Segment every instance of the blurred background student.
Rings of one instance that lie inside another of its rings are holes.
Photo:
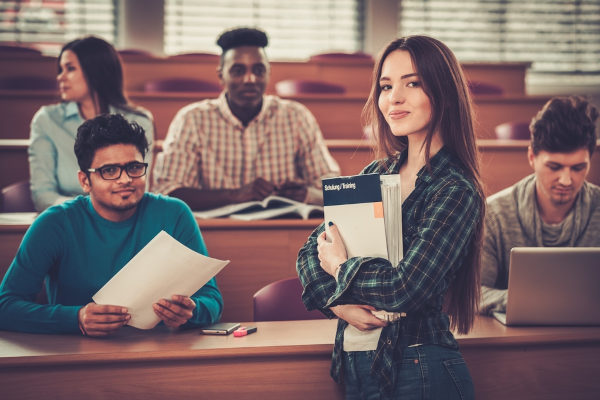
[[[153,151],[154,125],[152,116],[148,111],[130,104],[123,93],[123,76],[121,63],[118,54],[112,45],[100,38],[90,36],[74,40],[64,45],[58,58],[58,71],[57,80],[62,102],[41,107],[34,116],[31,123],[30,145],[28,150],[31,182],[32,199],[37,211],[42,211],[50,206],[61,203],[83,193],[77,177],[78,166],[73,148],[78,127],[85,121],[104,113],[120,113],[130,122],[137,122],[145,131],[150,146],[145,161],[150,163]]]

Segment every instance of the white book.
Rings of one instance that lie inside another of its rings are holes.
[[[231,204],[221,207],[205,211],[195,211],[194,215],[199,218],[208,219],[212,218],[227,217],[234,219],[245,220],[258,220],[279,217],[288,215],[293,216],[298,216],[304,219],[312,217],[319,218],[323,216],[323,207],[318,205],[313,205],[300,202],[287,198],[281,196],[271,195],[260,201],[252,201],[248,202]]]
[[[364,257],[368,256],[388,259],[395,268],[403,257],[402,231],[401,188],[399,175],[364,174],[360,175],[323,179],[324,214],[326,231],[330,220],[336,224],[344,243],[349,258],[357,256]],[[361,331],[349,324],[344,331],[344,351],[357,351],[376,350],[381,328],[365,331]],[[371,312],[377,317],[384,320],[392,320],[396,314],[381,310]]]
[[[388,259],[395,267],[402,258],[402,224],[400,186],[400,175],[363,174],[359,175],[323,179],[324,215],[327,229],[329,220],[336,224],[343,240],[349,257],[364,256],[380,257]]]

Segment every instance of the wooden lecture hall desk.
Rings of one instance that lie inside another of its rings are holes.
[[[328,374],[336,324],[335,320],[256,322],[257,332],[245,337],[199,335],[197,330],[170,332],[160,326],[147,332],[125,327],[113,337],[99,339],[82,337],[78,335],[39,335],[0,331],[0,383],[2,398],[14,400],[37,399],[203,399],[343,399],[343,389],[334,383]],[[530,327],[508,328],[488,317],[479,317],[471,334],[457,338],[472,375],[477,399],[490,400],[523,399],[532,400],[597,399],[600,392],[600,327]]]
[[[360,94],[348,93],[344,94],[300,94],[284,98],[297,101],[306,106],[316,118],[325,139],[360,139],[362,135],[361,112],[368,96]],[[478,138],[494,138],[494,128],[499,124],[511,121],[529,121],[539,111],[549,98],[548,96],[504,95],[478,95],[473,97],[477,121],[475,131]],[[31,120],[36,111],[42,106],[59,102],[58,92],[38,90],[0,90],[0,119],[4,122],[0,137],[6,139],[25,139],[29,137]],[[126,94],[132,102],[147,109],[152,113],[156,127],[155,138],[159,140],[165,138],[170,124],[177,112],[186,105],[208,98],[216,98],[219,93],[189,92],[151,93],[139,91],[131,91]]]
[[[281,80],[292,79],[320,80],[344,86],[349,93],[369,94],[374,61],[366,59],[322,59],[315,58],[306,60],[270,61],[271,70],[267,91],[274,92],[275,84]],[[166,57],[153,57],[125,54],[121,54],[124,78],[124,86],[127,91],[141,90],[147,82],[158,79],[178,77],[200,79],[218,84],[217,68],[219,63],[219,56],[215,54],[178,55]],[[462,66],[467,79],[472,82],[488,83],[501,88],[504,94],[525,94],[525,74],[531,66],[531,62],[463,62]],[[14,53],[0,58],[0,76],[30,76],[52,80],[56,78],[57,57]]]
[[[481,159],[481,173],[486,195],[492,194],[516,182],[533,171],[527,161],[527,151],[528,141],[514,140],[478,139],[477,144]],[[0,189],[12,183],[29,179],[29,170],[27,154],[28,139],[0,139]],[[353,175],[358,173],[376,157],[369,142],[365,140],[332,139],[325,142],[334,159],[338,162],[341,170],[341,175]],[[600,185],[600,140],[595,153],[591,159],[591,168],[587,179],[596,185]],[[156,140],[155,152],[162,151],[162,140]]]
[[[207,220],[197,219],[210,256],[212,257],[232,261],[215,277],[224,300],[224,308],[222,317],[223,321],[253,321],[253,294],[266,285],[277,280],[296,276],[295,262],[299,250],[315,227],[323,221],[315,219],[306,220],[296,219],[252,221],[248,222],[229,219],[215,219]],[[29,224],[0,224],[0,281],[10,265]]]

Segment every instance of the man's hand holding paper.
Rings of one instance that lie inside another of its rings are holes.
[[[127,324],[131,317],[126,308],[120,306],[110,305],[101,305],[91,302],[79,310],[78,316],[80,329],[84,335],[97,337],[106,336],[113,333],[123,326]]]
[[[194,301],[188,296],[177,295],[173,295],[170,300],[166,299],[160,299],[157,303],[153,304],[154,313],[169,327],[176,328],[186,323],[191,318],[192,318],[195,305]]]
[[[108,282],[92,297],[96,304],[115,304],[127,309],[130,317],[126,324],[141,329],[151,329],[162,320],[167,326],[174,327],[180,326],[192,318],[196,304],[190,297],[218,273],[229,261],[223,261],[204,256],[184,246],[162,230]]]

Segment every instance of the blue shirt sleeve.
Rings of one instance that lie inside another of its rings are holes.
[[[62,226],[60,221],[62,217],[59,209],[53,209],[39,215],[25,235],[16,255],[0,286],[0,329],[36,333],[74,333],[79,332],[77,315],[81,305],[66,306],[62,305],[36,304],[35,299],[37,294],[41,289],[46,275],[64,253],[64,248]]]

